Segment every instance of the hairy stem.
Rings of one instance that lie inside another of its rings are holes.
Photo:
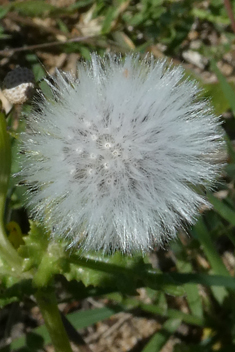
[[[0,159],[1,163],[0,168],[0,256],[10,267],[14,272],[21,272],[22,260],[16,251],[8,240],[5,230],[4,225],[4,215],[5,203],[7,192],[10,172],[11,164],[11,149],[9,136],[6,130],[6,124],[4,115],[0,112]]]
[[[50,288],[43,289],[39,289],[35,296],[39,307],[41,311],[53,345],[55,349],[55,352],[72,352],[68,336],[65,330],[57,304],[56,297],[54,291]]]

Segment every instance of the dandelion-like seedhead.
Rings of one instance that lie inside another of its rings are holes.
[[[8,73],[4,79],[3,84],[3,94],[11,104],[23,104],[32,97],[34,90],[35,86],[35,82],[33,72],[27,68],[18,66],[13,70]]]
[[[78,67],[78,79],[67,73],[58,72],[52,83],[48,82],[53,92],[54,99],[44,98],[28,118],[26,132],[22,134],[21,178],[29,185],[28,204],[34,217],[43,221],[55,236],[68,237],[71,246],[80,245],[84,250],[101,249],[106,252],[118,249],[124,252],[140,251],[144,252],[172,237],[176,237],[176,231],[185,221],[191,225],[195,220],[200,206],[207,203],[203,196],[198,193],[199,188],[212,187],[221,167],[218,158],[218,153],[223,144],[219,119],[213,115],[208,102],[196,99],[199,90],[195,82],[183,80],[184,72],[181,67],[168,67],[165,61],[156,61],[150,56],[141,61],[138,56],[126,56],[123,60],[119,57],[109,56],[102,59],[94,54],[90,63],[81,63]]]

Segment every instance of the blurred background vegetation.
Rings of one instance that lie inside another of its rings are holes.
[[[223,172],[222,179],[214,193],[209,193],[208,198],[214,206],[213,210],[201,209],[202,216],[194,227],[189,230],[190,235],[181,232],[177,241],[171,243],[164,249],[158,248],[144,260],[166,276],[170,273],[174,279],[174,289],[165,286],[160,290],[147,287],[137,288],[125,287],[127,280],[116,275],[117,285],[107,280],[102,283],[95,276],[82,278],[82,282],[76,282],[72,277],[57,275],[55,284],[60,307],[76,351],[76,345],[86,351],[102,352],[106,351],[157,352],[231,352],[235,350],[235,281],[234,277],[235,261],[234,251],[235,241],[235,192],[234,188],[235,174],[235,42],[234,25],[235,3],[221,0],[143,0],[139,1],[109,0],[24,0],[14,1],[0,0],[0,83],[7,73],[18,65],[31,68],[37,81],[46,76],[55,72],[55,68],[75,72],[78,60],[90,60],[90,53],[95,51],[102,55],[108,52],[125,53],[133,52],[142,55],[150,51],[155,58],[168,58],[174,65],[183,64],[188,76],[196,78],[203,89],[203,96],[209,97],[217,114],[221,116],[226,134],[228,149],[227,154],[221,157],[228,162]],[[10,293],[11,286],[9,282],[2,280],[0,292],[0,351],[52,351],[40,312],[31,296],[32,291],[27,284],[19,286]],[[27,233],[29,227],[26,213],[22,206],[23,189],[15,186],[15,181],[11,180],[8,195],[6,222],[15,221],[21,228],[7,226],[11,242],[19,242],[20,232]],[[16,107],[8,115],[8,127],[14,137],[23,127],[19,120],[20,114],[28,111],[31,106]],[[12,138],[13,161],[12,172],[17,172],[15,161],[17,151]],[[2,110],[7,109],[7,104],[0,94],[2,101]],[[82,338],[86,343],[82,348]],[[118,256],[118,261],[124,260]]]

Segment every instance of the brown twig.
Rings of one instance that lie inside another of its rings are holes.
[[[96,37],[87,36],[83,36],[85,37],[77,37],[73,38],[63,41],[57,41],[48,43],[38,44],[34,45],[8,49],[0,50],[0,55],[4,55],[10,53],[20,52],[23,51],[40,49],[42,48],[54,46],[75,42],[85,41],[90,39],[94,39]]]
[[[231,0],[224,0],[224,4],[227,12],[228,14],[229,19],[230,19],[233,32],[235,33],[235,20],[232,7],[230,1]]]
[[[51,26],[44,26],[41,24],[39,24],[33,20],[33,19],[21,16],[18,14],[11,12],[9,12],[6,17],[13,21],[22,25],[35,28],[41,31],[42,32],[48,33],[56,36],[57,35],[61,35],[65,37],[70,37],[71,39],[71,34],[62,32],[62,31],[58,29]]]

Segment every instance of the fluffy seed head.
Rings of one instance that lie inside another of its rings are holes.
[[[32,72],[32,71],[27,68],[19,67],[18,67],[8,73],[5,78],[3,82],[3,88],[2,92],[7,99],[11,104],[22,104],[28,100],[32,95],[34,91],[35,83],[34,76]]]
[[[150,57],[140,60],[138,56],[126,56],[123,61],[120,57],[110,56],[103,59],[93,54],[91,63],[78,64],[78,79],[66,73],[58,72],[52,84],[48,81],[54,95],[53,99],[43,98],[43,101],[28,118],[26,131],[22,136],[21,178],[29,185],[28,203],[34,217],[43,221],[53,234],[69,238],[71,246],[78,245],[85,250],[100,249],[107,252],[117,249],[127,252],[138,250],[143,252],[175,236],[178,228],[186,222],[192,224],[195,220],[200,206],[207,203],[198,190],[211,187],[221,167],[218,161],[218,152],[223,144],[221,130],[218,118],[214,116],[208,103],[197,99],[198,88],[195,82],[183,79],[184,73],[181,67],[168,67],[165,61],[156,61]]]

